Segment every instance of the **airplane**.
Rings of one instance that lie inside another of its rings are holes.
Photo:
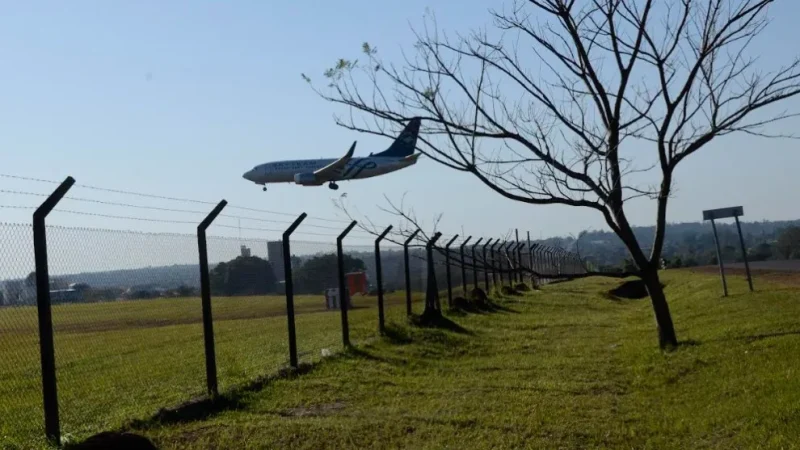
[[[339,159],[319,159],[279,161],[260,164],[243,174],[243,178],[258,185],[263,185],[263,191],[267,190],[266,183],[293,183],[304,186],[318,186],[329,182],[329,189],[338,190],[338,181],[368,178],[396,171],[415,164],[420,154],[414,152],[421,122],[421,118],[412,118],[394,141],[385,151],[365,157],[353,157],[357,141],[353,142],[347,153]]]

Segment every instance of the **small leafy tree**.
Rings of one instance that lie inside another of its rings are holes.
[[[310,294],[322,294],[326,288],[336,288],[339,286],[338,273],[338,258],[336,253],[322,255],[316,256],[308,260],[301,266],[293,272],[295,290],[299,293]],[[345,273],[355,271],[361,271],[365,270],[366,266],[363,260],[344,254],[343,257]]]
[[[210,271],[210,284],[212,292],[218,295],[255,295],[276,292],[276,278],[271,265],[267,260],[254,256],[240,256],[231,261],[220,263]]]

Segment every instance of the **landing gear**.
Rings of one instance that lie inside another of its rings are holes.
[[[261,189],[265,192],[267,191],[267,187],[265,186]]]
[[[339,186],[334,182],[330,182],[329,184],[329,188],[332,190],[338,190]]]

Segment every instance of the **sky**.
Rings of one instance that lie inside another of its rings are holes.
[[[220,235],[277,236],[300,211],[312,216],[297,230],[305,240],[331,240],[346,223],[333,202],[346,192],[346,202],[358,218],[368,216],[379,225],[397,224],[397,219],[381,211],[388,199],[411,206],[426,227],[441,213],[440,229],[447,235],[499,236],[514,228],[535,238],[579,233],[582,229],[606,229],[597,212],[558,206],[532,206],[513,202],[493,193],[469,175],[455,172],[422,157],[416,166],[389,175],[342,184],[339,191],[286,184],[271,186],[267,193],[241,176],[256,164],[280,159],[338,157],[357,139],[357,156],[387,148],[389,139],[356,133],[336,126],[332,116],[343,111],[319,98],[299,75],[304,72],[316,80],[340,57],[357,57],[364,40],[378,47],[385,59],[398,61],[401,49],[410,50],[414,41],[411,26],[420,24],[426,8],[431,8],[446,31],[463,31],[490,23],[487,11],[495,2],[472,0],[381,2],[358,0],[342,2],[187,1],[76,1],[7,2],[0,20],[0,174],[59,181],[70,175],[78,181],[68,196],[108,202],[156,206],[183,212],[147,210],[64,199],[58,208],[95,215],[54,212],[47,222],[56,225],[166,232],[193,233],[199,219],[223,198],[232,205],[260,211],[226,210],[217,223],[231,228],[215,228]],[[798,219],[800,211],[793,193],[800,191],[798,142],[737,136],[713,142],[680,166],[667,220],[674,222],[699,221],[703,209],[743,204],[747,220]],[[768,67],[790,60],[799,33],[793,20],[800,15],[800,4],[784,0],[770,10],[773,21],[753,47]],[[54,184],[0,177],[0,190],[44,194],[54,189]],[[645,201],[627,208],[634,225],[652,225],[655,209]],[[0,206],[33,206],[43,197],[0,192]],[[29,223],[32,210],[0,208],[0,223]],[[110,193],[79,186],[91,186],[207,202],[182,202]],[[797,129],[797,120],[785,122],[778,130]],[[142,220],[103,217],[96,214],[135,217]],[[798,110],[800,101],[785,104]]]

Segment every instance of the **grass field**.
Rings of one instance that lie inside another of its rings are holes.
[[[682,346],[667,354],[658,350],[648,300],[619,300],[606,295],[615,281],[592,279],[554,285],[526,296],[499,300],[504,310],[475,314],[453,314],[449,317],[463,329],[454,331],[395,324],[389,337],[359,346],[355,351],[322,362],[310,372],[291,379],[278,379],[257,390],[237,395],[208,417],[139,425],[134,431],[149,437],[162,449],[294,448],[404,448],[427,449],[460,448],[796,448],[800,439],[800,294],[795,288],[761,280],[751,295],[740,277],[731,278],[731,296],[721,299],[718,278],[703,274],[667,271],[663,276]]]
[[[118,427],[129,420],[151,417],[159,408],[175,405],[205,393],[205,373],[200,301],[196,298],[183,298],[53,306],[60,418],[65,441],[79,440],[101,430]],[[287,326],[284,297],[214,298],[213,308],[219,384],[222,391],[278,370],[288,364]],[[0,308],[0,448],[33,448],[43,444],[43,420],[37,323],[35,307]],[[301,362],[319,361],[323,348],[335,353],[342,350],[340,312],[325,310],[323,297],[295,297],[297,339]],[[361,343],[377,335],[376,297],[355,297],[350,317],[352,342]],[[387,295],[387,317],[405,316],[404,293]]]

